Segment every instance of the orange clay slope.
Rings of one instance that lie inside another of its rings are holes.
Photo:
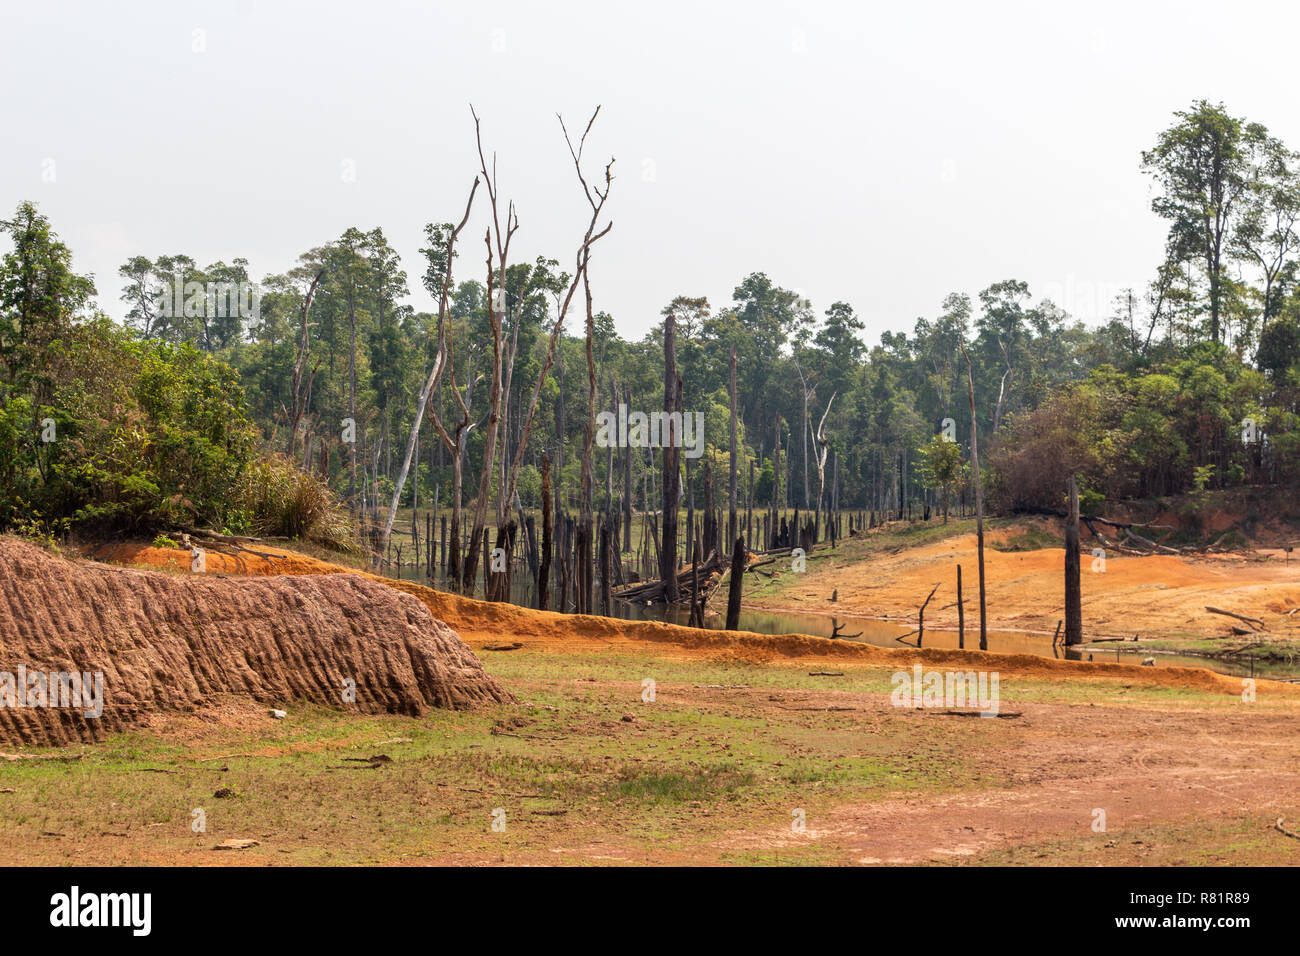
[[[448,624],[472,648],[520,641],[529,651],[579,654],[604,652],[646,654],[668,659],[698,659],[750,663],[813,663],[833,660],[838,665],[907,669],[916,664],[997,670],[1000,674],[1043,679],[1112,679],[1135,685],[1180,687],[1208,692],[1241,695],[1243,681],[1198,668],[1176,667],[1147,668],[1131,665],[1056,660],[1029,655],[935,649],[888,649],[865,644],[796,634],[774,636],[745,632],[724,632],[645,621],[635,622],[597,616],[563,614],[468,598],[439,591],[414,583],[360,572],[280,548],[259,544],[256,550],[269,555],[206,553],[207,575],[360,574],[419,598],[436,618]],[[190,572],[189,552],[129,543],[114,543],[87,550],[87,555],[101,561]],[[1300,686],[1262,680],[1258,682],[1260,694],[1300,698]]]
[[[1300,559],[1284,563],[1282,552],[1258,552],[1254,555],[1227,554],[1189,557],[1172,555],[1132,556],[1109,554],[1102,565],[1085,553],[1080,564],[1085,637],[1211,638],[1228,636],[1235,620],[1205,611],[1208,605],[1262,620],[1272,636],[1300,638],[1300,614],[1286,614],[1300,605]],[[877,553],[854,563],[809,569],[806,574],[784,576],[776,593],[747,598],[747,606],[802,612],[916,620],[917,610],[938,582],[939,588],[924,615],[927,628],[956,628],[956,566],[962,565],[968,627],[976,594],[976,537],[966,534],[890,553]],[[1008,531],[989,533],[984,557],[990,628],[1052,633],[1061,615],[1065,550],[998,551]]]

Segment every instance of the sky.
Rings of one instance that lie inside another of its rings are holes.
[[[593,172],[613,156],[612,231],[592,257],[592,294],[626,338],[641,338],[675,295],[705,296],[718,308],[747,274],[759,271],[810,299],[819,316],[836,300],[852,304],[865,323],[867,343],[938,313],[943,297],[1015,277],[1089,324],[1105,319],[1120,289],[1145,287],[1161,257],[1165,228],[1150,210],[1151,185],[1140,169],[1141,152],[1195,99],[1218,101],[1300,148],[1300,121],[1288,40],[1300,27],[1300,7],[1284,3],[1108,2],[1061,6],[1038,3],[606,2],[137,2],[120,4],[0,1],[0,218],[26,198],[35,201],[73,252],[75,267],[96,277],[101,308],[121,319],[119,266],[133,255],[187,254],[202,264],[243,257],[255,277],[286,271],[305,250],[336,238],[348,227],[381,228],[402,257],[417,310],[434,305],[420,283],[424,224],[459,219],[477,167],[470,103],[482,119],[485,148],[496,153],[500,192],[519,208],[512,261],[551,256],[570,269],[588,214],[556,117],[579,129],[600,105],[586,157]],[[487,206],[481,190],[456,277],[482,279]]]

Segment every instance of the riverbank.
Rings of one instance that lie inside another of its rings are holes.
[[[1085,641],[1101,641],[1097,649],[1113,649],[1113,640],[1123,639],[1125,648],[1207,656],[1246,651],[1260,658],[1300,655],[1300,560],[1289,561],[1279,548],[1239,553],[1137,556],[1117,554],[1083,557],[1081,579]],[[926,629],[954,630],[959,626],[955,569],[961,565],[967,641],[978,632],[978,579],[974,522],[953,520],[946,529],[939,521],[889,527],[860,538],[842,540],[836,549],[814,552],[801,573],[786,559],[771,565],[768,576],[751,577],[745,592],[745,605],[775,611],[871,618],[916,626],[918,610],[937,585],[925,612]],[[1064,549],[1048,546],[1058,534],[1050,521],[1034,520],[989,523],[985,551],[988,628],[1052,636],[1063,615]],[[1205,610],[1209,606],[1259,620],[1259,626]]]
[[[648,653],[671,660],[703,659],[751,664],[849,662],[891,668],[907,668],[916,663],[937,666],[987,667],[1027,677],[1118,678],[1144,685],[1172,686],[1234,694],[1240,692],[1241,680],[1194,667],[1163,667],[1156,671],[1131,664],[1061,660],[1024,653],[1003,653],[933,648],[886,647],[797,633],[776,635],[693,628],[653,621],[637,621],[535,610],[506,603],[488,602],[435,590],[414,582],[358,571],[282,547],[258,543],[256,550],[230,554],[211,551],[205,555],[206,575],[257,576],[291,574],[357,574],[415,596],[425,604],[435,619],[446,622],[470,647],[479,650],[518,644],[534,652],[571,654]],[[114,542],[84,549],[87,556],[101,561],[191,575],[189,552],[140,542]],[[1300,695],[1300,687],[1279,686]]]

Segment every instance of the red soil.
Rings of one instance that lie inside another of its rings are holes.
[[[471,647],[518,640],[531,650],[570,653],[614,652],[643,653],[652,649],[656,656],[766,663],[833,659],[867,666],[910,667],[914,664],[996,669],[1003,674],[1054,679],[1122,679],[1125,683],[1149,686],[1176,686],[1235,695],[1242,693],[1241,680],[1199,668],[1179,667],[1150,668],[1124,664],[1064,661],[1030,655],[935,649],[887,649],[859,643],[796,634],[779,636],[697,629],[656,622],[632,622],[610,618],[540,611],[503,603],[481,601],[439,591],[418,584],[355,571],[291,551],[259,544],[256,550],[276,556],[269,559],[247,554],[232,556],[208,553],[208,572],[221,569],[229,573],[255,575],[300,574],[348,574],[376,581],[419,598],[435,618],[450,625]],[[94,550],[96,558],[164,568],[182,560],[188,568],[189,553],[137,544],[113,544]],[[1261,693],[1266,685],[1270,696],[1300,696],[1300,686],[1260,680]]]
[[[107,733],[144,722],[157,711],[192,711],[233,693],[279,708],[301,700],[355,709],[360,713],[422,714],[429,706],[456,707],[511,700],[462,641],[416,600],[357,575],[230,579],[130,570],[55,557],[28,543],[0,538],[0,671],[102,673],[103,711],[100,717],[85,717],[83,707],[0,707],[0,739],[47,745],[102,738]],[[344,699],[347,680],[355,681],[355,702]]]

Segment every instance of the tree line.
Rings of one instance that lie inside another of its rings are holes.
[[[577,551],[592,555],[598,514],[628,529],[632,512],[660,511],[665,526],[707,497],[721,510],[767,507],[924,517],[973,504],[970,438],[980,435],[983,488],[993,509],[1062,508],[1067,475],[1076,474],[1084,504],[1245,484],[1295,483],[1300,440],[1300,294],[1296,285],[1300,163],[1266,128],[1199,101],[1158,135],[1140,163],[1157,187],[1152,211],[1170,222],[1164,260],[1146,288],[1120,294],[1107,321],[1089,328],[1017,279],[994,280],[974,297],[953,292],[928,316],[867,345],[862,320],[846,300],[818,307],[762,271],[739,277],[726,303],[683,293],[662,306],[657,324],[638,341],[621,337],[612,316],[596,308],[591,261],[608,229],[614,162],[592,165],[583,154],[599,111],[577,137],[559,123],[574,171],[574,197],[591,215],[570,250],[528,257],[517,252],[518,212],[499,191],[495,165],[474,116],[480,163],[459,220],[429,223],[414,271],[438,307],[427,313],[409,306],[409,268],[379,228],[353,228],[303,253],[291,269],[253,283],[243,258],[202,266],[183,254],[134,257],[120,267],[126,328],[116,327],[97,309],[94,289],[36,207],[25,202],[2,227],[13,245],[0,264],[0,439],[5,445],[0,523],[210,523],[234,530],[251,526],[249,507],[220,506],[220,483],[237,484],[259,456],[272,455],[336,493],[371,546],[382,550],[400,507],[443,508],[452,513],[455,579],[472,582],[488,523],[507,544],[541,504],[577,513]],[[598,441],[597,414],[629,411],[697,414],[704,425],[698,457]],[[177,478],[158,457],[174,441],[212,474]],[[40,423],[53,418],[70,442],[41,442]],[[122,445],[118,459],[103,461],[91,433]]]

